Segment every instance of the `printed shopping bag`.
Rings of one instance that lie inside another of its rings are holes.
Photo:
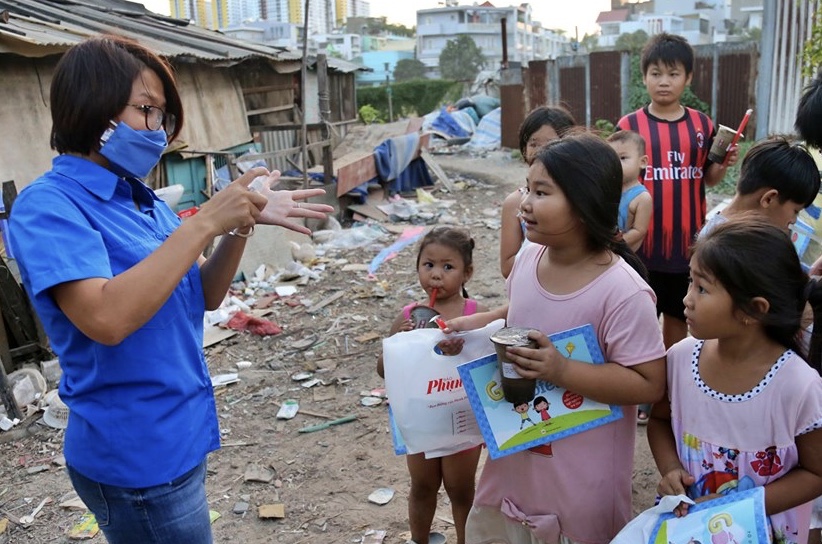
[[[504,325],[504,320],[497,320],[481,329],[458,333],[465,341],[461,354],[451,356],[441,355],[436,347],[439,342],[449,337],[437,329],[419,329],[398,333],[383,340],[383,349],[386,389],[394,418],[408,453],[428,453],[428,457],[448,455],[482,443],[483,439],[475,420],[457,368],[461,364],[484,357],[495,351],[489,337]]]

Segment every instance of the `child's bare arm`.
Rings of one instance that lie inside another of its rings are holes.
[[[398,332],[408,331],[413,329],[413,323],[408,319],[406,319],[402,312],[394,319],[388,336],[392,336]],[[382,352],[381,351],[377,358],[377,374],[382,378],[384,378],[384,361]]]
[[[507,319],[508,304],[488,311],[478,312],[469,316],[461,316],[446,321],[445,333],[479,329],[489,324],[498,319]]]
[[[500,269],[503,277],[507,278],[513,267],[515,258],[524,240],[522,229],[518,215],[522,194],[517,190],[508,195],[502,204],[501,217],[500,246]]]
[[[670,414],[670,404],[667,397],[653,405],[648,425],[648,441],[656,465],[661,476],[656,492],[661,496],[687,494],[687,488],[695,483],[695,479],[682,465],[677,452],[676,444],[671,425]],[[674,510],[677,516],[686,515],[688,508],[688,503],[682,503]]]
[[[765,486],[765,507],[767,515],[772,515],[811,501],[822,494],[822,429],[818,429],[797,437],[796,441],[799,458],[799,465],[795,467],[784,476]]]
[[[640,248],[646,236],[649,226],[652,214],[653,204],[650,194],[646,192],[643,192],[636,197],[632,203],[636,205],[633,217],[633,221],[630,225],[628,231],[623,234],[623,238],[627,245],[635,252]]]

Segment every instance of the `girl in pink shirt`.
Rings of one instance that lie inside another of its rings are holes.
[[[775,544],[806,544],[808,537],[812,500],[822,493],[822,378],[819,374],[822,339],[815,331],[822,331],[822,288],[802,271],[799,259],[787,233],[763,220],[752,217],[728,220],[697,241],[690,263],[690,287],[684,300],[686,321],[692,336],[672,346],[667,355],[668,397],[653,407],[648,433],[652,452],[662,477],[658,489],[660,495],[686,494],[697,501],[761,486],[765,487],[765,506]],[[807,301],[814,310],[814,330],[808,356],[804,356],[799,340],[802,314]],[[687,515],[688,507],[682,502],[675,512],[677,516]]]
[[[538,342],[538,348],[508,348],[508,355],[523,377],[541,379],[602,403],[622,405],[623,418],[552,443],[550,452],[541,447],[485,461],[466,529],[466,543],[553,544],[564,543],[607,544],[630,519],[636,403],[655,402],[663,396],[665,378],[663,341],[656,315],[654,294],[643,279],[644,267],[618,235],[617,218],[622,185],[622,168],[616,152],[599,137],[584,133],[564,136],[541,149],[527,175],[527,192],[519,207],[530,243],[516,260],[507,282],[509,305],[496,310],[448,321],[452,330],[474,329],[504,316],[509,326],[537,329],[530,336]],[[598,366],[568,359],[558,352],[546,335],[591,323],[607,362]]]

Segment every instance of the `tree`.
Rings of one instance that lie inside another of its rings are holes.
[[[396,81],[406,81],[408,80],[424,78],[426,74],[426,65],[417,59],[401,59],[396,64],[393,74]]]
[[[803,50],[803,74],[808,77],[813,77],[818,69],[822,68],[822,5],[817,5],[819,11],[815,13],[811,29],[811,37],[805,42]]]
[[[643,30],[638,30],[634,32],[622,34],[618,37],[615,43],[615,49],[623,51],[628,51],[632,53],[639,53],[649,38],[648,34]]]
[[[485,63],[485,58],[481,50],[470,36],[460,35],[456,39],[448,41],[439,58],[439,64],[441,76],[446,79],[458,81],[473,81]]]
[[[590,34],[590,35],[586,33],[583,37],[580,43],[580,48],[586,52],[590,52],[594,51],[598,49],[598,38],[596,34]]]

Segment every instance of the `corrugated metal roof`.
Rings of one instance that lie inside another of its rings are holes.
[[[212,62],[233,64],[252,57],[264,58],[275,62],[301,60],[300,54],[286,49],[231,38],[219,32],[201,28],[185,20],[175,19],[149,11],[141,4],[124,0],[0,0],[0,53],[13,53],[25,56],[38,57],[61,52],[91,36],[107,33],[118,34],[133,38],[165,57],[178,60],[194,59]],[[343,60],[328,58],[329,69],[348,73],[365,68]],[[309,59],[310,65],[314,64],[313,59]]]

